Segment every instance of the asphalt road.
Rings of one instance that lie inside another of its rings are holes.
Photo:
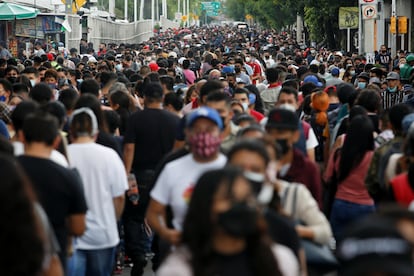
[[[143,276],[155,276],[155,275],[151,269],[151,264],[150,262],[147,266]],[[130,274],[131,268],[124,268],[124,271],[123,269],[122,274],[113,274],[116,276],[116,275],[125,276],[130,276]]]

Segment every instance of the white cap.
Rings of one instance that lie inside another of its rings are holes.
[[[177,57],[177,53],[173,51],[168,53],[168,57],[178,58]]]
[[[184,57],[182,57],[178,59],[178,62],[181,66],[183,63],[183,61],[187,58]]]

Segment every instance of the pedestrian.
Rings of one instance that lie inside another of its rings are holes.
[[[282,246],[269,244],[266,240],[266,233],[262,229],[263,218],[258,212],[256,202],[250,188],[250,184],[244,177],[240,170],[229,168],[218,170],[213,170],[202,175],[195,185],[187,214],[184,221],[181,245],[170,255],[158,271],[158,275],[164,276],[171,275],[284,275],[298,275],[299,269],[296,259],[290,251]]]
[[[374,128],[372,123],[367,116],[360,115],[353,118],[350,122],[342,148],[338,149],[331,154],[324,177],[326,182],[332,185],[336,185],[336,191],[330,215],[330,221],[334,235],[337,241],[341,240],[345,228],[354,221],[375,211],[374,201],[369,195],[364,182],[373,154],[374,146]],[[333,181],[328,181],[333,178]]]
[[[145,215],[149,201],[149,194],[155,180],[155,170],[157,165],[165,155],[172,150],[180,118],[167,111],[162,109],[163,93],[161,84],[153,82],[146,85],[143,90],[144,100],[144,110],[133,113],[129,118],[124,139],[124,162],[127,172],[135,175],[137,181],[140,196],[139,203],[135,204],[129,200],[127,200],[123,217],[126,247],[126,253],[132,260],[134,264],[131,275],[142,275],[144,269],[147,263],[146,256],[150,247],[150,241],[143,230],[145,225]]]
[[[127,176],[122,161],[115,151],[107,147],[95,143],[95,139],[98,133],[98,125],[97,120],[92,110],[88,108],[75,109],[71,117],[70,135],[72,136],[72,144],[68,146],[68,155],[71,166],[79,171],[88,208],[86,216],[87,220],[85,233],[75,240],[75,249],[68,268],[68,275],[82,276],[84,275],[111,276],[115,258],[115,249],[119,242],[119,235],[116,221],[120,219],[124,206],[124,192],[128,189]]]
[[[161,238],[173,245],[179,244],[185,215],[187,210],[187,202],[189,201],[196,182],[200,175],[209,170],[224,167],[227,158],[219,152],[220,142],[220,133],[223,127],[222,121],[218,113],[213,109],[206,107],[202,107],[188,115],[186,123],[186,136],[190,149],[190,153],[167,164],[164,168],[157,180],[153,189],[150,194],[151,198],[147,213],[147,217],[150,225],[155,232],[159,234]],[[165,212],[167,204],[171,206],[173,217],[172,222],[174,229],[168,228],[167,225]]]
[[[61,264],[65,267],[67,254],[69,250],[68,241],[70,237],[84,234],[86,222],[85,215],[87,207],[81,181],[76,173],[72,170],[63,167],[50,160],[51,152],[58,141],[58,124],[56,119],[47,113],[41,113],[37,112],[26,117],[23,124],[23,132],[25,147],[24,155],[19,156],[18,160],[27,174],[39,199],[39,202],[44,209],[51,223],[61,250],[59,253]]]

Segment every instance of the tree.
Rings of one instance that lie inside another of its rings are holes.
[[[233,18],[239,20],[243,18],[247,14],[251,14],[255,20],[264,26],[273,28],[280,29],[286,26],[294,24],[296,20],[296,15],[300,15],[304,17],[305,23],[309,31],[311,40],[325,45],[333,49],[338,47],[337,41],[339,41],[338,12],[340,6],[357,6],[358,0],[270,0],[227,0],[228,15]]]

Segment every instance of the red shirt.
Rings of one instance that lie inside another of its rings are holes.
[[[397,202],[405,207],[408,207],[413,200],[414,202],[414,192],[409,183],[408,178],[408,173],[398,175],[391,180],[390,184],[392,188],[394,196]]]
[[[259,112],[255,111],[257,110],[251,109],[250,112],[249,112],[251,116],[255,118],[256,122],[260,123],[261,121],[264,117],[264,115]]]

